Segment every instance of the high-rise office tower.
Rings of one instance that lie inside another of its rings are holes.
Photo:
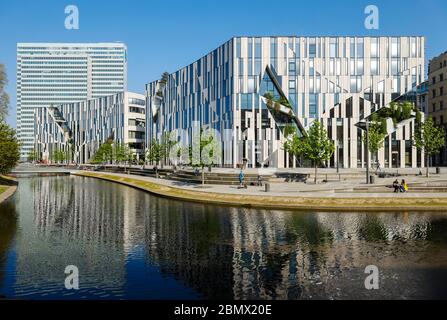
[[[34,108],[55,106],[61,104],[81,101],[110,95],[127,90],[127,48],[125,44],[119,43],[17,43],[17,124],[18,136],[22,144],[21,159],[25,160],[34,145]]]

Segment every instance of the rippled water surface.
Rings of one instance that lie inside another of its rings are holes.
[[[30,176],[21,178],[17,194],[0,206],[0,295],[7,298],[36,299],[292,299],[447,298],[447,213],[335,213],[301,212],[220,207],[174,201],[153,196],[131,188],[95,179],[65,176],[43,177]],[[66,265],[76,265],[79,270],[80,289],[73,292],[64,288]],[[379,290],[365,290],[365,267],[369,265],[376,265],[380,270]]]

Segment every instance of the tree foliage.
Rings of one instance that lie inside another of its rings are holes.
[[[330,159],[335,150],[334,143],[328,137],[327,132],[323,125],[317,121],[314,121],[306,136],[300,138],[296,133],[288,136],[284,144],[284,150],[295,156],[301,156],[310,160],[313,162],[315,170],[314,182],[316,183],[317,179],[317,167]]]
[[[416,132],[413,139],[415,145],[419,150],[423,150],[426,156],[427,170],[427,177],[429,170],[429,158],[433,155],[439,154],[441,150],[445,145],[445,130],[441,127],[435,124],[430,116],[426,121],[417,127]]]
[[[164,156],[164,152],[165,148],[164,147],[157,139],[153,139],[151,143],[147,152],[146,156],[149,162],[154,163],[155,163],[157,166]]]
[[[31,149],[27,155],[27,160],[30,162],[40,161],[41,160],[40,155],[33,147],[32,151]]]
[[[108,163],[106,162],[112,163],[114,159],[114,156],[112,142],[111,140],[107,140],[105,143],[101,144],[96,152],[92,158],[91,162],[97,164],[101,164]]]
[[[7,83],[8,82],[5,68],[3,64],[0,64],[0,121],[5,121],[7,114],[8,116],[9,104],[9,98],[8,94],[4,91],[4,89]]]
[[[20,145],[17,138],[16,131],[0,119],[0,174],[6,174],[17,165],[20,158]]]

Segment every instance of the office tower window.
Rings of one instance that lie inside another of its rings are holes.
[[[309,41],[309,58],[315,58],[316,56],[316,39],[314,38],[310,38]]]
[[[353,114],[353,98],[351,97],[348,99],[347,99],[345,104],[346,108],[345,112],[346,116],[346,118],[352,118]]]
[[[412,88],[415,88],[417,85],[417,67],[413,67],[412,70]]]
[[[312,118],[317,118],[318,110],[318,94],[310,94],[309,97],[309,117]]]
[[[257,92],[255,77],[253,76],[249,76],[247,82],[247,92],[249,93],[253,93]]]
[[[350,65],[349,75],[353,76],[356,75],[356,60],[351,58],[349,66]]]
[[[351,89],[351,93],[358,93],[362,91],[362,77],[358,76],[356,77],[351,77],[350,85]]]
[[[262,56],[262,51],[261,38],[255,38],[255,58],[261,58]]]
[[[355,54],[355,38],[350,38],[350,58],[353,59],[354,59],[356,55]]]
[[[396,38],[391,38],[391,56],[392,58],[396,58],[400,57],[400,39]]]
[[[241,109],[246,110],[251,110],[252,108],[252,94],[241,94]]]
[[[374,76],[379,75],[380,71],[379,73],[379,60],[377,59],[371,59],[371,67],[370,74]]]
[[[399,75],[400,70],[399,69],[399,59],[393,58],[391,62],[391,73],[394,77],[395,76]]]
[[[379,57],[379,53],[380,49],[379,48],[379,39],[377,38],[371,38],[371,53],[370,51],[371,58],[377,58]]]
[[[393,77],[392,85],[392,89],[393,93],[400,93],[400,77],[395,77],[397,76]]]
[[[364,74],[364,64],[363,59],[358,59],[357,62],[357,66],[356,75],[360,75],[359,76]]]
[[[363,58],[364,56],[364,39],[362,38],[357,38],[357,52],[356,56],[359,58]]]
[[[385,85],[384,81],[380,81],[378,84],[377,91],[377,93],[384,93],[385,89]]]
[[[402,61],[402,70],[407,70],[408,68],[408,58],[403,58]]]
[[[321,91],[321,77],[319,76],[318,75],[315,79],[315,89],[316,93],[320,93]]]
[[[413,58],[417,57],[416,56],[417,51],[416,38],[412,37],[410,39],[410,48],[411,54],[409,55]]]
[[[341,63],[340,59],[336,59],[336,75],[339,76],[341,75]]]
[[[242,55],[241,54],[241,38],[237,38],[236,41],[236,55],[239,59]]]
[[[296,74],[296,64],[295,60],[290,59],[289,62],[289,76],[295,76]]]
[[[350,92],[352,93],[356,93],[357,91],[357,78],[355,76],[351,76],[350,81]]]
[[[314,77],[310,77],[309,80],[309,91],[310,93],[314,93],[315,91],[314,81]]]
[[[263,61],[259,58],[255,58],[255,63],[254,61],[255,65],[254,74],[258,76],[261,74],[262,70],[262,66],[261,61]]]
[[[330,56],[331,58],[335,58],[338,57],[338,39],[336,38],[330,38]]]
[[[295,51],[294,49],[296,57],[300,57],[300,38],[295,38]]]
[[[314,75],[315,73],[314,65],[314,61],[315,60],[311,59],[309,61],[309,75]]]
[[[238,58],[238,71],[239,75],[241,75],[245,74],[244,69],[244,59],[242,58]],[[208,82],[207,80],[206,82]]]
[[[248,38],[247,51],[247,56],[250,58],[254,57],[253,56],[253,40],[252,38]]]

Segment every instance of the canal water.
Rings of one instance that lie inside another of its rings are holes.
[[[183,202],[156,197],[129,187],[90,178],[67,176],[42,177],[38,176],[22,176],[16,195],[0,206],[0,297],[20,299],[410,299],[447,298],[447,213],[417,213],[413,212],[367,213],[304,212],[223,207]],[[379,290],[365,290],[365,266],[376,265],[379,271]],[[75,265],[79,271],[79,290],[66,290],[65,285],[65,267]]]

